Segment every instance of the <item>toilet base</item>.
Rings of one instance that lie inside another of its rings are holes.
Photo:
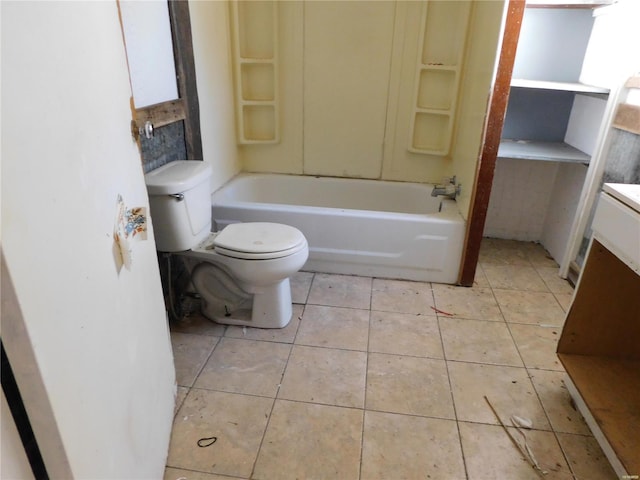
[[[292,310],[291,291],[289,279],[287,278],[276,284],[259,288],[259,290],[253,293],[253,298],[234,308],[230,308],[216,302],[209,302],[203,301],[202,308],[203,315],[219,324],[248,326],[259,328],[283,328],[287,326],[292,316]]]

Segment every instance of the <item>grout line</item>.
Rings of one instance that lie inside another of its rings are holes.
[[[290,345],[289,352],[276,390],[268,417],[256,455],[249,478],[253,478],[257,464],[262,448],[272,417],[276,401],[279,396],[280,390],[294,347],[296,338],[302,322],[302,320],[306,306],[306,303],[300,316],[300,320],[293,338],[292,343],[286,345]]]
[[[449,368],[449,364],[447,358],[440,322],[440,316],[436,315],[439,336],[446,370],[451,402],[454,414],[454,419],[456,424],[456,428],[462,461],[466,478],[469,479],[469,474],[464,449],[456,405]],[[434,290],[431,284],[432,289],[431,289],[433,304],[433,306],[437,308],[437,304]]]
[[[373,279],[370,297],[370,306],[368,318],[367,343],[366,351],[365,372],[363,402],[362,425],[359,470],[358,477],[361,479],[363,467],[364,456],[364,438],[365,432],[366,412],[368,385],[368,370],[370,350],[371,328],[371,321],[372,313],[371,309],[373,298]]]

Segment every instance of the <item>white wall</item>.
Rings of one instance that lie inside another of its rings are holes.
[[[212,191],[218,188],[240,171],[241,167],[236,146],[233,94],[232,71],[230,56],[229,13],[227,2],[213,1],[189,2],[195,66],[200,112],[201,134],[204,160],[213,166]]]
[[[117,3],[106,2],[2,2],[2,244],[23,317],[3,317],[3,338],[19,382],[38,382],[37,378],[24,379],[27,367],[39,371],[46,396],[24,398],[37,432],[42,401],[49,404],[72,478],[162,478],[173,413],[175,378],[152,229],[147,240],[134,245],[132,269],[117,271],[113,254],[113,236],[117,197],[120,193],[129,206],[148,206],[139,153],[130,133],[130,87]],[[49,467],[56,462],[47,462],[52,478],[70,478],[68,473]],[[9,334],[22,328],[27,338],[24,344]],[[45,461],[51,458],[51,445],[45,444]]]
[[[576,213],[582,189],[584,184],[587,171],[587,166],[580,164],[565,164],[559,165],[540,237],[540,242],[559,264],[564,256],[569,237],[572,223]]]
[[[542,234],[547,210],[553,190],[558,167],[558,163],[531,160],[511,159],[498,158],[496,166],[492,189],[485,223],[484,236],[525,241],[539,241]]]
[[[640,42],[640,30],[638,26],[640,19],[640,3],[636,0],[619,0],[615,4],[595,10],[595,20],[592,35],[586,52],[580,80],[585,83],[611,88],[615,88],[640,69],[640,56],[638,52],[638,46]]]

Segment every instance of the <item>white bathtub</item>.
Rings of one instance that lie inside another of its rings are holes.
[[[262,221],[282,223],[294,226],[303,232],[310,246],[309,258],[303,269],[309,271],[448,283],[457,282],[465,228],[464,221],[454,200],[431,197],[432,185],[398,182],[270,174],[240,174],[212,195],[212,211],[213,227],[218,230],[233,222]]]

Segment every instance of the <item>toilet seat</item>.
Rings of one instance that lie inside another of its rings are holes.
[[[274,259],[288,256],[296,253],[305,248],[307,244],[305,237],[298,229],[287,225],[264,222],[231,223],[214,237],[212,244],[215,252],[221,255],[240,259],[253,260]]]

